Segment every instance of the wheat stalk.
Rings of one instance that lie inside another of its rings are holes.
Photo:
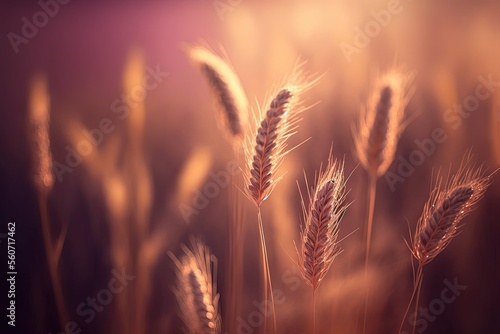
[[[207,48],[200,46],[188,46],[187,52],[191,60],[198,66],[208,82],[211,88],[216,103],[216,107],[219,116],[218,120],[221,127],[227,133],[234,143],[239,142],[243,137],[246,130],[248,114],[248,99],[239,78],[227,59],[220,57]]]
[[[385,173],[392,162],[395,154],[399,137],[405,127],[405,108],[414,91],[410,85],[414,75],[399,69],[394,69],[379,78],[374,90],[363,112],[357,129],[354,133],[356,153],[358,158],[370,177],[370,183],[368,189],[368,207],[367,222],[365,234],[366,243],[365,250],[365,271],[367,266],[370,248],[376,193],[377,178]]]
[[[59,269],[60,258],[66,236],[67,224],[63,225],[58,237],[55,242],[52,233],[52,228],[50,224],[48,206],[48,196],[54,185],[54,178],[52,170],[52,159],[50,147],[49,125],[50,123],[50,98],[46,80],[43,76],[39,76],[33,79],[30,89],[29,112],[30,141],[31,147],[33,180],[35,185],[40,213],[42,235],[49,271],[50,278],[53,291],[61,328],[65,327],[68,319],[66,306],[63,293]]]
[[[468,158],[460,167],[457,173],[443,185],[442,177],[437,178],[436,185],[424,207],[422,215],[418,221],[411,245],[410,250],[418,265],[414,280],[414,290],[401,324],[400,331],[413,301],[415,297],[415,318],[416,318],[423,277],[423,267],[444,250],[459,232],[461,225],[461,220],[471,212],[475,204],[483,197],[484,193],[491,182],[491,176],[484,176],[481,168],[468,167],[469,161]],[[413,333],[417,326],[413,325]]]
[[[309,200],[308,208],[302,199],[302,205],[304,216],[304,225],[301,235],[301,252],[297,250],[298,260],[298,267],[304,279],[312,288],[312,333],[315,333],[316,323],[315,311],[316,307],[315,292],[326,275],[334,260],[342,251],[338,244],[339,226],[342,218],[347,208],[345,201],[346,194],[345,190],[344,169],[344,164],[335,161],[330,157],[325,172],[320,171],[311,196],[308,188]]]
[[[405,108],[413,93],[410,85],[414,75],[406,72],[399,68],[394,68],[386,74],[379,77],[365,108],[362,112],[357,129],[353,132],[356,154],[362,165],[369,175],[367,222],[365,232],[365,280],[368,264],[375,205],[377,179],[386,172],[394,158],[399,138],[405,127]],[[367,308],[368,306],[368,292],[366,292],[363,326],[363,333],[365,332]]]
[[[180,315],[187,329],[189,334],[218,334],[221,330],[221,318],[219,314],[219,295],[216,290],[216,279],[212,279],[217,272],[217,261],[215,256],[211,255],[209,250],[199,239],[191,239],[191,249],[182,244],[182,248],[185,254],[178,260],[172,253],[169,253],[177,268],[177,287],[173,289],[176,296],[180,307]]]
[[[254,136],[249,135],[245,137],[245,145],[246,169],[244,173],[245,185],[245,194],[258,208],[258,220],[263,267],[264,285],[264,298],[267,299],[267,292],[268,284],[271,291],[270,295],[273,312],[274,331],[276,334],[276,317],[271,277],[269,267],[265,236],[261,213],[261,203],[268,198],[276,185],[282,177],[277,174],[284,157],[288,153],[287,146],[287,140],[297,131],[299,116],[305,109],[300,97],[302,93],[314,85],[319,80],[308,78],[302,73],[302,64],[299,64],[279,88],[266,105],[268,109],[260,108],[260,117],[253,122],[255,127]]]

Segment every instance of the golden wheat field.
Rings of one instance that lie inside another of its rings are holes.
[[[0,239],[2,278],[2,333],[97,334],[310,334],[499,333],[500,267],[500,1],[357,0],[265,1],[238,0],[156,1],[98,1],[42,0],[0,4],[2,33],[1,164]]]

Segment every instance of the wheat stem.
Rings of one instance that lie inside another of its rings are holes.
[[[423,278],[423,271],[422,264],[419,264],[419,270],[417,273],[417,285],[416,290],[417,288],[416,297],[415,308],[413,325],[412,334],[415,334],[416,327],[416,323],[418,312],[419,299],[420,297],[421,289]]]
[[[404,325],[404,322],[409,311],[416,294],[417,294],[417,289],[420,284],[420,280],[422,279],[422,267],[419,263],[419,266],[415,277],[414,278],[414,286],[412,294],[409,302],[404,315],[402,319],[400,327],[398,333],[401,333],[402,329]]]
[[[365,248],[366,246],[365,253],[365,276],[366,274],[367,267],[368,265],[369,257],[371,242],[371,238],[372,230],[374,215],[374,210],[376,194],[377,177],[371,173],[370,178],[370,183],[368,191],[368,205],[367,226],[366,235]]]
[[[228,226],[229,232],[229,264],[231,269],[229,272],[229,283],[230,287],[228,297],[227,308],[229,313],[226,325],[230,333],[236,332],[235,321],[238,317],[241,309],[241,305],[240,301],[242,297],[241,291],[243,266],[243,253],[244,245],[242,232],[243,226],[244,208],[242,194],[237,187],[235,175],[231,175],[231,186],[229,190],[229,195],[228,199],[229,205],[229,213],[231,220]],[[238,161],[239,155],[236,146],[233,146],[233,160]]]
[[[60,258],[56,256],[56,252],[54,248],[49,221],[47,203],[47,195],[39,191],[38,194],[38,200],[41,222],[42,234],[49,271],[53,291],[57,310],[58,312],[61,329],[64,329],[67,323],[68,319],[61,283],[58,267]]]
[[[315,334],[316,332],[316,298],[315,289],[312,289],[312,334]]]
[[[367,221],[367,226],[365,234],[365,259],[364,270],[365,292],[364,312],[363,319],[363,333],[365,333],[368,308],[369,291],[368,284],[367,274],[371,241],[372,227],[373,226],[374,210],[376,195],[377,176],[373,173],[370,173],[370,183],[368,189],[368,197],[367,204],[368,202]]]
[[[268,288],[269,286],[270,293],[270,297],[272,306],[273,324],[274,333],[277,334],[277,329],[276,318],[274,297],[273,294],[272,281],[270,273],[268,258],[267,250],[263,225],[261,211],[259,206],[258,211],[259,230],[260,236],[261,246],[264,274],[264,293],[265,301],[267,300]],[[264,323],[264,327],[266,330],[266,323]]]

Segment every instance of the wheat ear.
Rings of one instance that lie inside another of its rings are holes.
[[[226,57],[220,57],[207,48],[200,46],[188,46],[187,51],[190,58],[198,67],[208,82],[215,100],[216,107],[219,116],[218,120],[221,127],[229,136],[234,143],[240,142],[246,130],[248,114],[248,99],[238,76]]]
[[[219,295],[216,288],[216,278],[212,278],[217,274],[217,260],[215,256],[211,255],[209,249],[198,239],[191,239],[191,249],[182,244],[184,255],[179,259],[175,257],[172,253],[169,253],[177,268],[177,285],[174,291],[178,301],[180,309],[180,315],[183,320],[189,334],[219,334],[221,331],[221,317],[219,313]]]
[[[247,159],[247,168],[245,173],[246,191],[248,197],[259,207],[264,200],[268,198],[276,185],[282,178],[278,171],[284,157],[288,153],[287,146],[287,140],[296,133],[300,119],[300,114],[306,109],[300,96],[318,81],[305,77],[299,65],[272,96],[269,102],[265,104],[267,109],[262,108],[260,113],[261,117],[255,120],[256,128],[253,136],[246,136],[245,155]]]
[[[307,208],[303,203],[305,221],[301,236],[301,250],[298,254],[299,258],[299,268],[306,282],[315,290],[316,290],[327,273],[334,259],[342,251],[337,242],[340,222],[347,208],[345,201],[346,193],[344,174],[344,164],[330,159],[328,165],[324,172],[320,172]]]
[[[413,301],[415,297],[415,315],[416,317],[423,278],[423,267],[443,251],[458,233],[461,226],[461,220],[471,212],[475,204],[483,197],[484,193],[491,182],[491,176],[484,176],[481,168],[468,167],[468,159],[465,164],[463,163],[456,174],[443,185],[442,178],[438,177],[434,189],[425,205],[414,234],[410,249],[413,256],[418,261],[418,266],[414,280],[414,290],[401,324],[400,331]],[[417,326],[413,325],[413,334]]]
[[[40,192],[47,193],[52,189],[54,182],[54,178],[52,170],[52,159],[50,147],[49,131],[50,117],[50,100],[46,85],[45,79],[38,77],[34,79],[31,88],[29,122],[31,134],[31,145],[33,160],[33,179],[37,188]]]
[[[415,258],[422,266],[430,262],[441,252],[442,252],[458,233],[461,227],[460,222],[465,217],[473,210],[473,206],[482,198],[490,182],[490,176],[483,176],[481,168],[463,167],[459,171],[444,187],[439,179],[436,186],[424,207],[422,215],[417,223],[417,227],[413,238],[412,253]]]
[[[405,108],[413,92],[410,86],[414,76],[404,71],[400,68],[395,68],[386,74],[379,77],[368,101],[362,112],[357,129],[354,132],[354,140],[357,157],[369,175],[367,221],[364,235],[365,239],[365,279],[368,265],[374,214],[377,181],[378,177],[384,174],[393,161],[399,138],[404,128]],[[363,326],[363,334],[365,331],[368,302],[368,292],[366,292]]]
[[[359,160],[367,172],[378,177],[384,174],[392,162],[396,151],[398,141],[401,134],[405,127],[405,109],[407,104],[413,93],[413,89],[411,85],[414,75],[399,69],[394,69],[384,75],[379,77],[368,101],[362,112],[358,126],[354,131],[354,138],[356,153]]]
[[[316,290],[326,275],[334,260],[342,251],[338,245],[339,225],[342,218],[347,208],[345,201],[346,194],[345,190],[344,169],[344,164],[334,161],[331,156],[324,172],[320,171],[314,188],[311,196],[308,188],[309,202],[306,209],[306,204],[302,201],[305,222],[301,235],[301,251],[297,251],[298,257],[298,267],[304,279],[312,288],[312,316],[313,320],[312,333],[315,333],[316,321],[316,305],[315,294]]]

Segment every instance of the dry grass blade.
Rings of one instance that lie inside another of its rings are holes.
[[[316,290],[327,273],[334,259],[342,250],[338,245],[339,225],[347,207],[345,203],[346,192],[345,191],[344,168],[343,163],[334,162],[330,161],[325,171],[320,173],[312,196],[310,196],[308,210],[304,213],[305,217],[304,229],[301,234],[301,250],[298,254],[299,260],[299,267],[302,274],[307,283],[315,290]]]
[[[193,334],[218,334],[221,330],[221,319],[218,306],[219,296],[216,291],[216,283],[212,276],[216,274],[217,266],[215,257],[211,255],[207,247],[200,241],[192,238],[191,249],[183,245],[184,254],[179,260],[171,254],[170,255],[176,265],[178,282],[177,287],[173,290],[176,296],[180,307],[180,314],[187,328],[188,333]]]
[[[268,109],[263,113],[261,118],[255,122],[258,126],[255,132],[255,137],[248,136],[245,145],[245,155],[248,161],[247,170],[245,174],[246,184],[246,189],[248,197],[259,207],[264,200],[268,198],[281,176],[277,176],[279,167],[284,157],[288,152],[286,149],[286,142],[296,131],[300,113],[305,110],[300,99],[300,95],[318,81],[305,79],[299,65],[292,75],[285,80],[285,82],[267,105]]]
[[[370,174],[378,176],[383,175],[393,161],[399,137],[404,128],[403,121],[404,123],[405,108],[412,94],[412,90],[410,85],[414,75],[398,70],[394,70],[379,78],[374,90],[361,117],[356,133],[354,133],[356,153],[362,165]]]
[[[448,185],[442,187],[440,179],[425,206],[421,217],[418,222],[415,234],[413,240],[412,252],[414,257],[423,265],[433,260],[451,241],[459,232],[460,222],[472,210],[474,205],[483,197],[485,191],[490,183],[490,176],[483,176],[481,168],[477,168],[462,166],[459,171],[450,181]]]
[[[238,141],[242,138],[246,130],[248,110],[248,101],[242,85],[236,73],[228,61],[218,56],[207,48],[200,46],[189,46],[187,50],[189,57],[196,63],[207,80],[212,90],[216,103],[216,107],[219,114],[218,119],[223,129],[229,133],[229,137]]]

